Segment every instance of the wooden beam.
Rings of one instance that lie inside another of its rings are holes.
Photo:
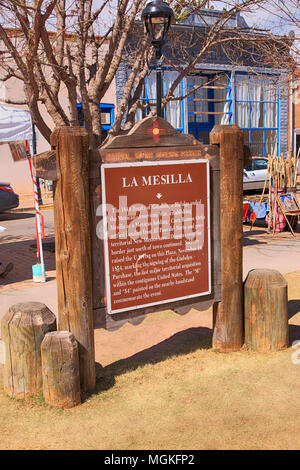
[[[223,114],[228,114],[225,112],[216,112],[204,111],[202,112],[193,112],[193,114],[211,114],[216,115],[214,114],[218,115]]]
[[[220,145],[220,221],[221,243],[221,302],[214,303],[213,312],[214,317],[213,338],[213,347],[223,352],[237,351],[243,346],[243,288],[242,265],[242,246],[243,228],[242,224],[243,202],[243,170],[244,158],[243,131],[237,125],[226,126],[216,125],[210,134],[210,143]]]
[[[193,88],[200,89],[226,89],[229,87],[215,86],[193,86]]]
[[[93,325],[92,276],[91,233],[90,220],[89,187],[89,173],[88,169],[89,157],[89,141],[86,129],[79,127],[62,127],[56,129],[54,137],[56,146],[58,180],[56,186],[54,200],[56,255],[56,266],[58,293],[58,312],[59,316],[58,329],[72,332],[79,344],[79,357],[81,389],[85,392],[94,388],[95,384],[94,336]]]
[[[193,101],[198,102],[225,102],[229,100],[226,99],[219,99],[215,98],[211,99],[207,99],[203,98],[204,99],[196,98],[198,99],[193,99]]]

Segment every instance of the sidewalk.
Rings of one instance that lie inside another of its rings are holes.
[[[20,194],[19,197],[19,206],[15,209],[12,211],[20,212],[30,210],[34,210],[35,207],[34,202],[34,197],[33,193],[31,194]],[[53,207],[53,201],[52,192],[42,192],[42,200],[43,204],[39,207],[42,209],[45,208]]]
[[[45,238],[43,242],[43,248],[44,260],[46,271],[46,283],[37,283],[33,281],[32,266],[37,263],[36,230],[35,212],[31,211],[17,212],[13,211],[0,214],[0,225],[4,226],[6,230],[0,234],[0,261],[4,264],[12,262],[14,266],[12,271],[4,278],[0,278],[0,320],[6,313],[10,305],[27,300],[48,302],[50,308],[56,309],[56,274],[54,244],[54,230],[53,211],[44,211],[45,225]]]
[[[243,268],[244,278],[251,269],[262,269],[264,268],[277,270],[283,274],[300,271],[300,226],[299,222],[294,236],[288,231],[277,233],[268,233],[267,228],[262,221],[257,221],[251,231],[251,224],[243,225],[244,230],[243,245]]]
[[[46,283],[37,283],[33,281],[32,274],[32,265],[37,263],[36,249],[35,240],[31,237],[21,236],[13,238],[2,236],[0,246],[1,250],[1,262],[7,264],[11,261],[14,265],[14,269],[8,274],[6,278],[0,278],[0,320],[6,313],[11,305],[19,302],[34,301],[45,303],[52,312],[57,315],[57,294],[56,281],[55,258],[55,253],[50,251],[44,250],[44,257],[46,269]],[[0,341],[0,367],[4,360],[4,356],[3,347]],[[52,240],[54,240],[52,236],[46,238],[44,243],[50,245]],[[1,322],[0,324],[0,338],[1,340]]]
[[[40,286],[40,283],[34,283],[32,275],[32,265],[37,264],[36,243],[34,239],[20,236],[20,237],[12,239],[6,239],[2,236],[1,245],[1,261],[4,265],[10,262],[14,263],[14,269],[8,274],[6,278],[0,278],[0,288],[1,300],[3,296],[3,293],[9,290],[17,290],[28,287]],[[44,260],[46,268],[47,281],[56,279],[55,262],[55,253],[47,250],[47,246],[54,241],[54,237],[50,236],[45,238],[43,245]]]

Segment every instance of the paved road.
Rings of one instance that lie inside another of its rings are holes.
[[[294,238],[290,232],[285,232],[272,236],[272,234],[267,234],[265,230],[256,229],[250,232],[248,226],[244,233],[243,266],[244,278],[250,269],[261,268],[275,269],[283,274],[300,270],[300,224],[298,224],[298,228]]]
[[[9,238],[10,239],[18,237],[26,237],[35,236],[36,231],[35,220],[35,212],[14,212],[8,213],[2,212],[0,215],[0,225],[8,229],[4,232],[0,233],[0,244],[4,240]],[[53,210],[43,210],[42,213],[44,218],[45,234],[49,235],[54,233],[54,219]]]

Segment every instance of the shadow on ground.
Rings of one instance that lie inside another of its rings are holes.
[[[266,245],[267,243],[266,241],[262,241],[256,238],[249,237],[249,239],[244,233],[243,241],[243,245],[244,247],[248,246],[259,245]]]
[[[55,242],[54,237],[52,240],[49,236],[49,240],[48,238],[47,241],[43,241],[43,250],[46,251],[53,253],[55,253]],[[37,246],[36,241],[34,244],[30,245],[30,249],[31,248],[35,250],[36,250]]]
[[[249,227],[248,231],[247,229],[246,231],[244,227],[243,238],[243,246],[249,246],[259,244],[259,245],[263,244],[267,244],[267,240],[264,240],[259,237],[266,235],[266,230],[263,230],[258,228],[254,228],[251,230],[249,229],[253,226],[252,225],[251,223],[245,223],[242,225]],[[263,227],[262,226],[261,223],[259,226]]]
[[[292,346],[293,342],[297,340],[299,341],[300,339],[300,325],[289,324],[289,336],[290,346]]]
[[[26,212],[0,212],[0,221],[7,221],[23,219],[31,218],[35,217],[35,213],[34,212],[30,213]]]
[[[129,357],[115,362],[103,368],[100,363],[96,363],[96,387],[92,395],[94,395],[110,389],[115,385],[115,378],[125,373],[136,370],[139,367],[149,364],[155,364],[163,361],[169,358],[180,355],[188,354],[199,349],[212,349],[212,329],[205,327],[195,327],[177,333],[163,341],[151,347],[137,353]],[[290,347],[295,340],[300,340],[300,325],[291,324],[289,327],[289,343]],[[300,300],[294,301],[290,301],[289,305],[291,317],[293,312],[298,313],[300,305]]]
[[[199,349],[210,349],[212,344],[212,329],[205,327],[195,327],[177,333],[163,341],[151,347],[137,353],[129,357],[115,362],[104,367],[100,364],[96,362],[96,388],[93,395],[109,389],[115,385],[115,377],[134,370],[147,364],[155,364],[163,361],[171,357],[179,355],[187,354]]]
[[[276,243],[280,242],[283,247],[285,242],[289,243],[290,240],[295,240],[299,239],[298,235],[300,234],[300,224],[298,224],[297,229],[294,230],[295,238],[289,229],[287,229],[282,232],[268,232],[266,228],[264,230],[257,227],[257,229],[250,230],[251,224],[243,224],[249,226],[249,229],[243,231],[243,245],[244,247],[256,245],[266,245],[270,243]]]
[[[298,313],[300,313],[300,299],[294,299],[288,301],[288,316],[289,320],[291,318]]]

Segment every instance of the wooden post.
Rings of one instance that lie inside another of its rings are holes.
[[[41,357],[40,347],[46,333],[51,331],[56,330],[56,317],[43,303],[35,302],[27,302],[12,305],[2,320],[1,325],[2,338],[5,344],[4,391],[12,397],[19,398],[23,398],[34,395],[42,386],[42,380]]]
[[[276,351],[282,349],[287,348],[289,344],[288,325],[288,311],[287,282],[279,272],[275,270],[265,269],[255,269],[249,272],[244,287],[245,311],[245,344],[251,350],[263,352]]]
[[[81,403],[79,365],[78,344],[73,334],[67,331],[58,331],[47,333],[41,345],[42,372],[43,380],[43,392],[46,403],[56,407],[69,408]]]
[[[221,302],[215,303],[213,307],[214,324],[213,335],[213,347],[223,352],[238,351],[243,343],[243,289],[242,266],[242,244],[243,228],[242,224],[243,202],[243,169],[244,159],[243,134],[239,127],[235,125],[227,126],[217,125],[210,134],[210,143],[220,145],[220,228],[221,236],[220,240],[221,248]]]
[[[93,389],[95,385],[94,335],[93,324],[92,283],[91,238],[88,172],[88,149],[89,145],[87,131],[83,128],[62,127],[56,129],[51,144],[56,144],[57,166],[57,180],[54,203],[56,254],[56,266],[58,293],[58,329],[72,332],[79,344],[80,379],[82,391],[86,392]]]
[[[92,257],[93,279],[93,283],[92,287],[93,291],[93,310],[105,307],[105,279],[103,271],[104,261],[104,251],[103,240],[98,237],[97,230],[97,225],[100,219],[96,216],[98,207],[101,203],[101,182],[100,178],[101,170],[101,162],[98,150],[90,150],[89,159],[89,193],[91,216],[91,235]]]

